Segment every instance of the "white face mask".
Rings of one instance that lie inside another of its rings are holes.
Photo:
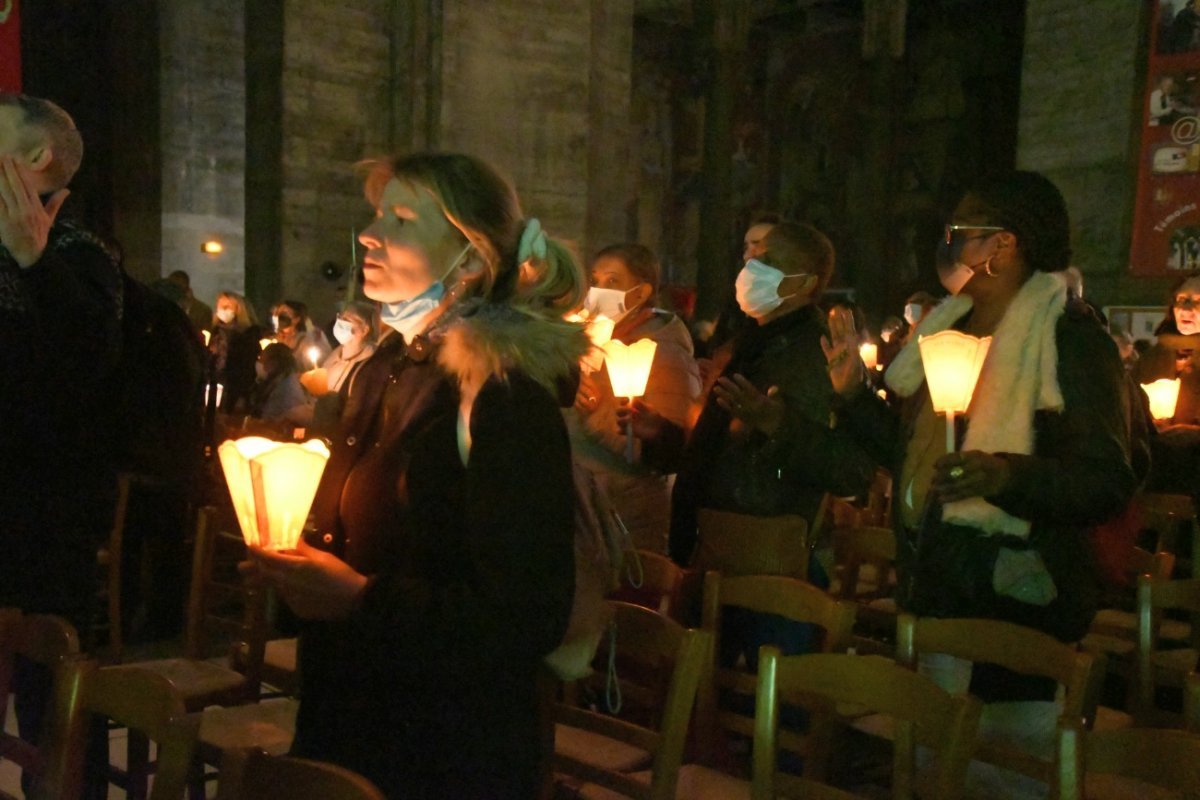
[[[237,315],[234,309],[227,307],[217,308],[216,316],[219,321],[224,324],[231,324]]]
[[[627,312],[626,299],[627,292],[621,290],[597,287],[591,287],[588,291],[584,303],[584,307],[591,319],[600,315],[607,316],[610,320],[617,321]]]
[[[337,319],[333,327],[333,335],[339,344],[344,345],[354,338],[353,327],[352,323],[342,319]]]
[[[904,313],[904,319],[910,326],[914,326],[918,324],[922,317],[922,305],[918,303],[910,303],[905,306]]]
[[[755,319],[761,319],[777,309],[785,299],[793,297],[795,293],[780,297],[779,287],[785,278],[794,276],[786,276],[783,272],[756,259],[750,259],[739,273],[735,282],[736,299],[743,312]]]
[[[947,271],[939,271],[939,279],[944,288],[952,295],[958,295],[966,285],[975,275],[975,269],[958,261],[952,269]]]

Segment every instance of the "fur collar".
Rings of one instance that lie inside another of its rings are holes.
[[[590,345],[581,325],[548,315],[509,305],[480,303],[469,306],[444,325],[437,357],[439,365],[458,380],[464,403],[467,407],[490,377],[504,378],[510,370],[522,371],[558,398],[562,381],[567,380]]]
[[[967,415],[969,423],[962,449],[996,453],[1032,454],[1034,450],[1034,415],[1037,410],[1062,411],[1064,403],[1057,375],[1057,322],[1065,311],[1066,287],[1060,274],[1037,272],[1029,278],[1013,300],[995,332]],[[945,300],[919,324],[916,334],[889,367],[885,381],[902,397],[910,397],[920,389],[925,379],[918,343],[919,335],[929,335],[952,327],[970,311],[974,301],[964,294]],[[943,510],[943,521],[970,526],[991,534],[1000,533],[1027,538],[1030,522],[1010,515],[979,497],[947,504]]]

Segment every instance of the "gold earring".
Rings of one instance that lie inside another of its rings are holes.
[[[993,257],[989,256],[984,265],[984,271],[987,276],[993,278],[997,277],[999,273],[995,272],[992,268],[992,261]]]

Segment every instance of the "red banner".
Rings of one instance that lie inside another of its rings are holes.
[[[13,92],[21,92],[21,59],[19,13],[19,0],[0,0],[0,91]]]
[[[1130,262],[1131,273],[1150,276],[1175,274],[1200,268],[1200,0],[1160,0],[1156,4],[1148,54],[1147,84],[1143,104],[1141,148]]]

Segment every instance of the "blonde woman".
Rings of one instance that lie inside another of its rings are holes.
[[[264,332],[258,324],[254,309],[242,295],[231,291],[222,291],[217,294],[212,323],[209,345],[216,382],[224,386],[221,406],[223,411],[232,412],[240,405],[244,405],[257,381],[255,368],[260,350],[259,341]]]

